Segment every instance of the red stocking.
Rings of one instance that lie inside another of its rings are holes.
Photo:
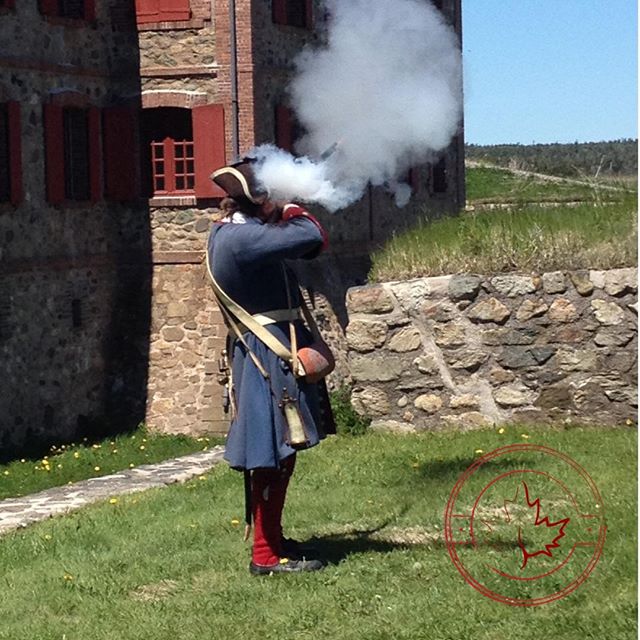
[[[255,469],[252,474],[252,508],[254,524],[254,535],[252,555],[252,560],[254,564],[262,566],[270,566],[278,563],[282,553],[281,548],[282,533],[281,518],[289,479],[295,464],[295,454],[286,459],[283,463],[281,469]]]

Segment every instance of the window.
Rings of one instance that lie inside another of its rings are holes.
[[[301,126],[294,113],[289,107],[282,105],[277,105],[275,111],[275,142],[278,147],[293,154],[295,144],[302,135],[303,131]]]
[[[15,7],[15,0],[0,0],[0,9],[4,8],[7,9],[11,9]]]
[[[144,109],[142,116],[142,177],[146,195],[153,197],[191,195],[202,198],[219,197],[225,194],[210,180],[211,173],[225,164],[224,112],[221,105],[204,105],[193,109],[170,107]]]
[[[442,157],[431,169],[431,192],[434,194],[443,194],[447,192],[448,186],[446,158]]]
[[[100,111],[94,107],[61,106],[57,104],[47,104],[44,108],[45,154],[47,201],[53,204],[59,204],[65,201],[87,201],[96,202],[101,194],[101,178],[102,164],[100,156]]]
[[[0,202],[6,202],[10,200],[10,169],[9,130],[8,109],[6,104],[1,104],[0,107]]]
[[[138,24],[162,22],[184,21],[190,19],[191,15],[189,0],[136,0],[136,15]]]
[[[313,28],[313,19],[312,0],[273,0],[273,22],[277,24],[309,29]]]
[[[47,16],[78,20],[91,21],[95,20],[95,0],[40,0],[40,10],[42,14]]]
[[[21,141],[21,131],[20,104],[16,102],[0,103],[0,202],[9,202],[15,205],[19,203],[22,199]]]
[[[88,113],[86,109],[72,108],[63,109],[63,134],[64,138],[63,147],[64,169],[64,194],[66,200],[84,201],[89,199],[90,192],[89,175],[89,148]]]

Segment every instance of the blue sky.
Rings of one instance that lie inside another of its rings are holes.
[[[481,144],[518,143],[581,142],[637,137],[637,0],[463,0],[463,43],[465,86],[465,137],[467,142]]]

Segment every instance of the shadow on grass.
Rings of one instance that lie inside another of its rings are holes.
[[[430,480],[445,476],[455,475],[460,476],[480,458],[467,456],[468,457],[458,457],[447,460],[426,462],[421,464],[419,470],[422,478]],[[488,473],[513,469],[525,469],[527,466],[523,459],[512,458],[504,456],[501,456],[482,464],[482,473]]]
[[[441,533],[430,533],[418,531],[410,527],[405,529],[397,528],[384,531],[386,524],[369,529],[356,530],[346,533],[331,534],[311,537],[307,543],[315,549],[313,556],[321,559],[327,564],[336,565],[354,555],[370,553],[386,554],[401,550],[421,548],[439,552],[448,550]],[[475,546],[490,547],[497,551],[510,551],[519,548],[518,542],[514,540],[494,540],[490,542],[481,542]]]

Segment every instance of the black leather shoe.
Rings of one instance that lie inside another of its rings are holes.
[[[300,542],[294,539],[282,537],[281,547],[283,555],[291,559],[302,559],[313,555],[317,553],[317,549],[312,544]]]
[[[249,570],[252,575],[269,575],[283,573],[306,572],[316,571],[322,569],[324,565],[318,560],[300,560],[288,558],[281,558],[279,562],[273,565],[265,566],[256,565],[252,561],[249,566]]]

